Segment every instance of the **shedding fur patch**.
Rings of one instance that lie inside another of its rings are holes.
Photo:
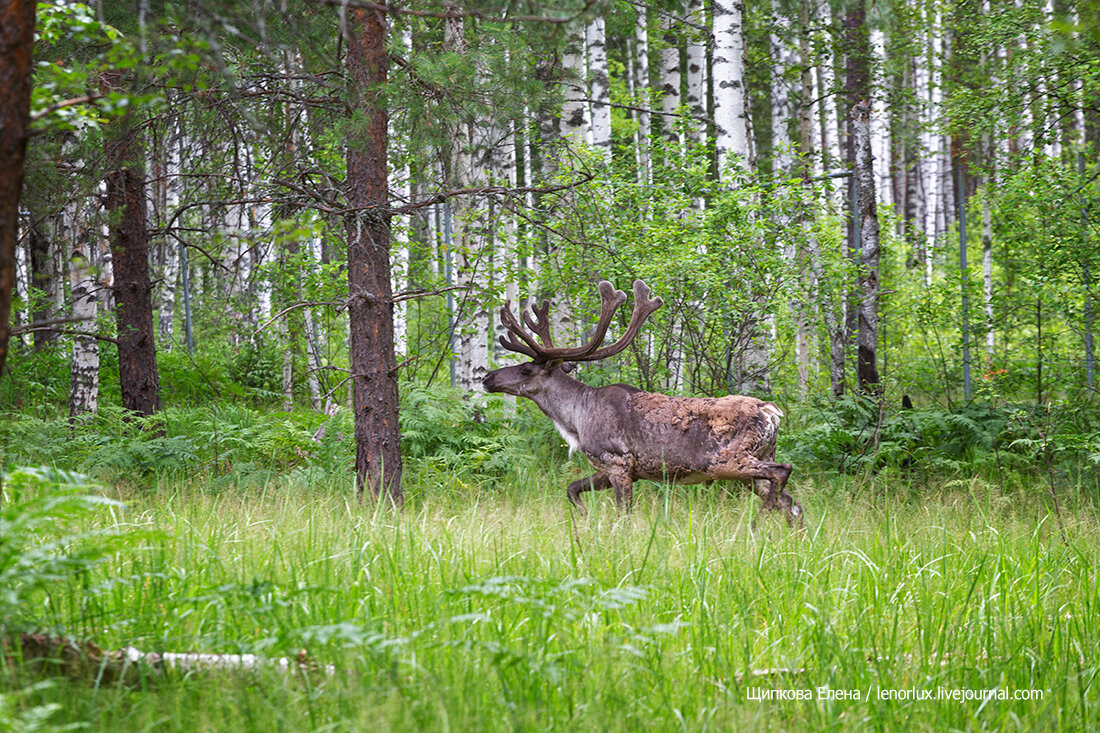
[[[774,434],[778,432],[780,421],[784,414],[775,404],[768,402],[763,405],[761,410],[769,422],[770,433]]]

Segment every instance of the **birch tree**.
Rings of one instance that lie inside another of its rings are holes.
[[[647,183],[651,180],[652,168],[652,117],[649,111],[652,104],[649,57],[648,22],[648,7],[640,4],[636,9],[634,44],[634,51],[632,55],[634,87],[634,96],[639,108],[637,112],[638,129],[636,135],[636,159],[639,180],[643,183]]]
[[[65,204],[62,215],[62,236],[69,249],[68,265],[72,297],[72,313],[76,333],[72,341],[69,416],[71,422],[82,415],[96,412],[98,405],[100,356],[98,340],[95,336],[98,305],[97,284],[94,274],[93,256],[96,249],[93,239],[98,228],[94,223],[98,217],[98,207],[91,196],[86,199],[75,198]],[[78,162],[76,166],[78,170],[83,167]]]
[[[747,172],[749,161],[748,131],[744,77],[744,48],[743,5],[736,0],[715,0],[712,23],[714,42],[712,71],[714,82],[714,113],[717,158],[720,175],[727,176],[731,172]]]
[[[606,162],[611,163],[612,139],[610,97],[610,80],[606,42],[606,24],[603,16],[596,16],[586,27],[587,52],[589,75],[589,86],[591,102],[591,118],[592,144]]]
[[[487,212],[480,202],[469,196],[457,196],[450,200],[455,278],[461,297],[454,301],[455,369],[456,385],[466,393],[478,389],[489,365],[489,339],[491,331],[488,312],[484,305],[484,294],[487,290],[489,249]],[[485,176],[491,149],[488,138],[487,122],[471,108],[463,106],[459,111],[452,133],[449,180],[457,189],[469,189],[487,184]],[[445,45],[455,54],[468,57],[471,53],[465,37],[466,29],[461,18],[450,18],[446,20]]]
[[[880,241],[876,197],[876,182],[874,177],[870,121],[870,103],[861,100],[852,110],[852,125],[855,153],[855,180],[860,239],[859,289],[857,378],[861,390],[866,393],[877,393],[879,381],[877,364],[878,342],[878,317]]]
[[[671,146],[679,146],[681,140],[677,124],[681,102],[681,83],[680,41],[676,33],[675,21],[669,14],[661,17],[662,39],[660,79],[662,98],[662,128],[666,139]]]
[[[687,34],[685,57],[687,77],[686,82],[686,106],[692,117],[688,123],[689,141],[695,145],[702,145],[706,139],[707,126],[704,120],[707,116],[706,39],[700,30],[693,27]],[[687,13],[689,21],[695,26],[705,27],[706,15],[703,0],[688,0]]]
[[[159,226],[162,231],[157,244],[160,254],[160,280],[157,292],[159,345],[161,349],[170,350],[174,343],[174,314],[176,302],[176,292],[180,269],[179,244],[168,228],[180,225],[176,217],[180,205],[182,189],[182,152],[189,148],[178,116],[172,116],[163,137],[163,181],[159,187]]]
[[[575,144],[590,143],[592,138],[587,98],[584,28],[577,24],[572,24],[567,34],[562,55],[562,66],[564,90],[564,98],[561,114],[560,134],[566,140]]]

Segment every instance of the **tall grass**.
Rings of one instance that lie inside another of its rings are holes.
[[[501,484],[439,490],[424,483],[403,513],[353,503],[349,486],[275,480],[254,491],[214,490],[190,483],[170,483],[120,498],[129,506],[83,519],[86,530],[135,528],[146,539],[86,573],[38,593],[41,619],[108,649],[132,644],[146,651],[250,652],[293,657],[301,647],[337,672],[285,675],[272,669],[235,673],[150,675],[136,685],[97,686],[87,679],[60,679],[38,686],[14,669],[0,678],[0,693],[16,711],[58,704],[45,725],[84,723],[101,730],[678,730],[782,729],[862,730],[1086,729],[1097,725],[1100,609],[1095,575],[1100,553],[1100,523],[1092,504],[1063,506],[1060,524],[1034,492],[1006,493],[975,481],[925,491],[918,502],[910,491],[852,492],[843,479],[795,486],[811,521],[801,535],[766,517],[752,532],[757,499],[719,489],[650,486],[631,515],[619,515],[608,496],[594,497],[590,517],[578,518],[565,507],[561,477],[531,475],[527,486]],[[988,690],[1041,690],[1041,700],[889,700],[882,695]]]

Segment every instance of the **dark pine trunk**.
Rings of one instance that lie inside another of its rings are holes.
[[[347,218],[350,343],[350,364],[352,375],[357,484],[360,499],[368,488],[375,496],[384,495],[396,505],[402,504],[400,437],[398,418],[398,391],[394,345],[393,304],[390,276],[390,215],[388,209],[387,152],[387,111],[378,102],[377,87],[387,81],[386,16],[380,11],[349,9],[346,65],[356,121],[349,133],[347,157],[347,200],[352,211]]]
[[[8,0],[0,4],[0,375],[4,370],[10,333],[9,317],[15,282],[15,248],[17,237],[19,203],[28,131],[36,2],[32,0]]]
[[[152,285],[149,275],[149,235],[147,225],[144,172],[141,165],[141,148],[138,134],[132,129],[129,118],[122,118],[111,123],[117,128],[106,143],[107,183],[106,205],[111,223],[110,244],[113,261],[115,310],[117,319],[120,383],[123,407],[141,415],[151,415],[160,409],[159,387],[152,313]]]

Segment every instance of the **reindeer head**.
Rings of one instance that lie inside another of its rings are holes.
[[[576,362],[597,361],[621,352],[635,339],[647,317],[663,304],[661,297],[649,298],[650,288],[640,280],[636,280],[633,286],[635,305],[628,327],[620,339],[610,346],[600,348],[615,312],[626,300],[626,294],[607,281],[601,281],[598,286],[601,298],[601,314],[591,340],[583,346],[571,348],[554,347],[550,333],[549,302],[544,300],[539,307],[532,307],[533,317],[524,310],[521,315],[529,331],[524,328],[512,312],[510,300],[500,310],[501,323],[508,330],[508,335],[499,337],[500,343],[505,349],[531,357],[532,362],[501,368],[487,374],[482,383],[486,390],[533,398],[551,389],[553,384],[570,378],[566,376]]]

